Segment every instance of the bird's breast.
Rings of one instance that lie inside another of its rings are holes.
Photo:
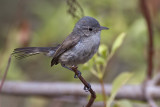
[[[66,65],[75,65],[82,64],[86,62],[97,52],[100,42],[100,31],[98,32],[94,35],[86,37],[82,37],[78,43],[72,48],[61,55],[59,59],[59,62]]]

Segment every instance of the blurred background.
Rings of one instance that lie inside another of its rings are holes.
[[[2,76],[2,71],[4,71],[7,64],[8,57],[12,52],[14,48],[23,47],[30,47],[28,46],[37,47],[54,46],[54,45],[62,42],[72,30],[74,26],[77,21],[82,15],[94,17],[99,21],[101,25],[110,28],[110,29],[106,31],[102,31],[101,36],[101,44],[105,44],[110,51],[113,42],[119,34],[125,32],[126,34],[125,40],[124,40],[122,45],[115,54],[110,61],[108,66],[106,70],[108,71],[104,78],[104,83],[110,83],[122,72],[136,72],[134,79],[130,81],[130,84],[140,84],[145,79],[147,66],[147,52],[148,32],[145,18],[143,16],[140,5],[139,0],[94,0],[90,1],[84,0],[78,0],[74,9],[74,4],[70,5],[68,1],[62,0],[0,0],[0,64],[1,78]],[[59,81],[66,82],[78,82],[80,81],[73,78],[74,74],[58,65],[51,68],[50,65],[51,58],[41,55],[37,55],[20,60],[16,60],[15,58],[12,58],[11,66],[7,75],[7,80],[14,81],[28,81],[51,82],[55,82]],[[58,102],[54,102],[53,99],[49,98],[33,96],[19,96],[1,95],[0,99],[1,107],[53,107],[53,105],[60,103]],[[159,0],[150,0],[148,3],[150,13],[153,24],[155,53],[154,60],[154,73],[160,71],[160,12],[160,4]],[[85,79],[91,83],[98,83],[98,80],[90,71],[81,71]],[[65,107],[74,107],[74,103],[64,103],[59,106],[54,107],[62,107],[65,105]],[[140,107],[146,107],[146,103],[140,103]],[[137,107],[137,101],[132,104]],[[80,65],[79,69],[83,69],[83,65]],[[77,14],[74,17],[74,11]],[[75,0],[71,0],[72,2]]]

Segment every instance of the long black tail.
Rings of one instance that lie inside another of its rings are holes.
[[[53,56],[56,50],[59,46],[55,47],[32,47],[18,48],[14,49],[14,50],[12,54],[13,55],[18,59],[22,59],[30,56],[42,53],[46,55],[47,56]]]

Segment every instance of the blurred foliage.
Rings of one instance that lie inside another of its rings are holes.
[[[122,101],[118,101],[115,105],[114,107],[133,107],[131,102],[128,100],[120,100]]]
[[[107,107],[111,107],[111,106],[118,91],[123,85],[125,85],[132,76],[134,74],[125,72],[123,73],[121,73],[114,81],[112,85],[113,85],[112,88],[113,86],[111,93],[111,95],[107,102]]]
[[[107,31],[102,31],[101,38],[101,45],[99,49],[100,57],[98,54],[94,56],[91,62],[95,60],[103,66],[96,65],[98,69],[106,65],[106,58],[108,58],[112,51],[114,46],[113,45],[117,38],[117,35],[122,32],[126,32],[126,37],[121,46],[117,51],[112,58],[108,63],[107,68],[103,67],[106,70],[102,72],[110,71],[104,75],[100,70],[93,71],[94,67],[82,71],[86,67],[90,66],[83,65],[79,66],[83,75],[88,81],[96,82],[99,80],[93,77],[92,73],[86,71],[91,71],[99,77],[103,77],[105,83],[111,83],[122,72],[126,71],[134,73],[132,77],[128,82],[131,84],[139,84],[145,79],[146,63],[147,35],[147,29],[145,21],[140,11],[139,6],[139,0],[100,0],[102,1],[95,0],[89,1],[83,0],[79,0],[78,3],[83,10],[85,16],[91,16],[95,18],[99,21],[102,26],[105,26],[111,28]],[[77,19],[72,17],[68,12],[69,6],[64,0],[32,0],[34,1],[26,0],[0,0],[0,56],[0,77],[1,77],[6,66],[8,58],[14,48],[20,47],[33,46],[52,46],[56,44],[61,43],[64,39],[72,30]],[[50,65],[50,61],[51,59],[41,55],[37,55],[23,60],[15,60],[13,57],[7,78],[8,80],[29,81],[69,81],[80,82],[73,78],[74,74],[58,65],[51,68]],[[158,8],[160,3],[156,1],[156,7],[150,3],[151,10],[154,27],[155,60],[154,62],[155,64],[154,68],[156,72],[160,70],[160,47],[159,43],[160,39],[160,22],[159,18],[160,18],[159,10],[154,8]],[[35,98],[27,100],[19,100],[20,105],[15,107],[34,107],[34,103],[32,106],[32,101],[41,103],[46,104],[46,99],[34,100]],[[124,105],[128,105],[127,107],[131,106],[133,102],[129,101],[118,101],[116,104],[117,107],[126,107]],[[12,99],[8,100],[8,97],[3,97],[6,105],[2,107],[7,107],[8,102],[14,101]],[[76,11],[76,15],[81,16],[80,8]],[[136,107],[141,107],[141,104],[136,104]]]
[[[91,71],[98,79],[103,79],[104,74],[106,70],[106,68],[111,58],[112,58],[116,51],[121,45],[123,41],[126,34],[124,33],[123,33],[118,36],[113,44],[110,54],[108,51],[108,47],[105,45],[100,45],[99,49],[96,55],[93,56],[93,58],[83,65],[82,71],[83,70]]]

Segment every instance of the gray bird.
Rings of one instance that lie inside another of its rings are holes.
[[[91,17],[87,16],[81,18],[76,24],[72,32],[62,43],[63,44],[58,45],[55,47],[32,47],[18,48],[14,49],[13,55],[17,58],[20,59],[33,55],[43,53],[48,56],[52,57],[51,66],[56,65],[59,63],[63,66],[63,67],[68,68],[67,66],[77,66],[78,64],[82,64],[86,62],[97,52],[100,42],[100,36],[101,30],[106,30],[109,28],[100,26],[99,22],[95,19]]]

